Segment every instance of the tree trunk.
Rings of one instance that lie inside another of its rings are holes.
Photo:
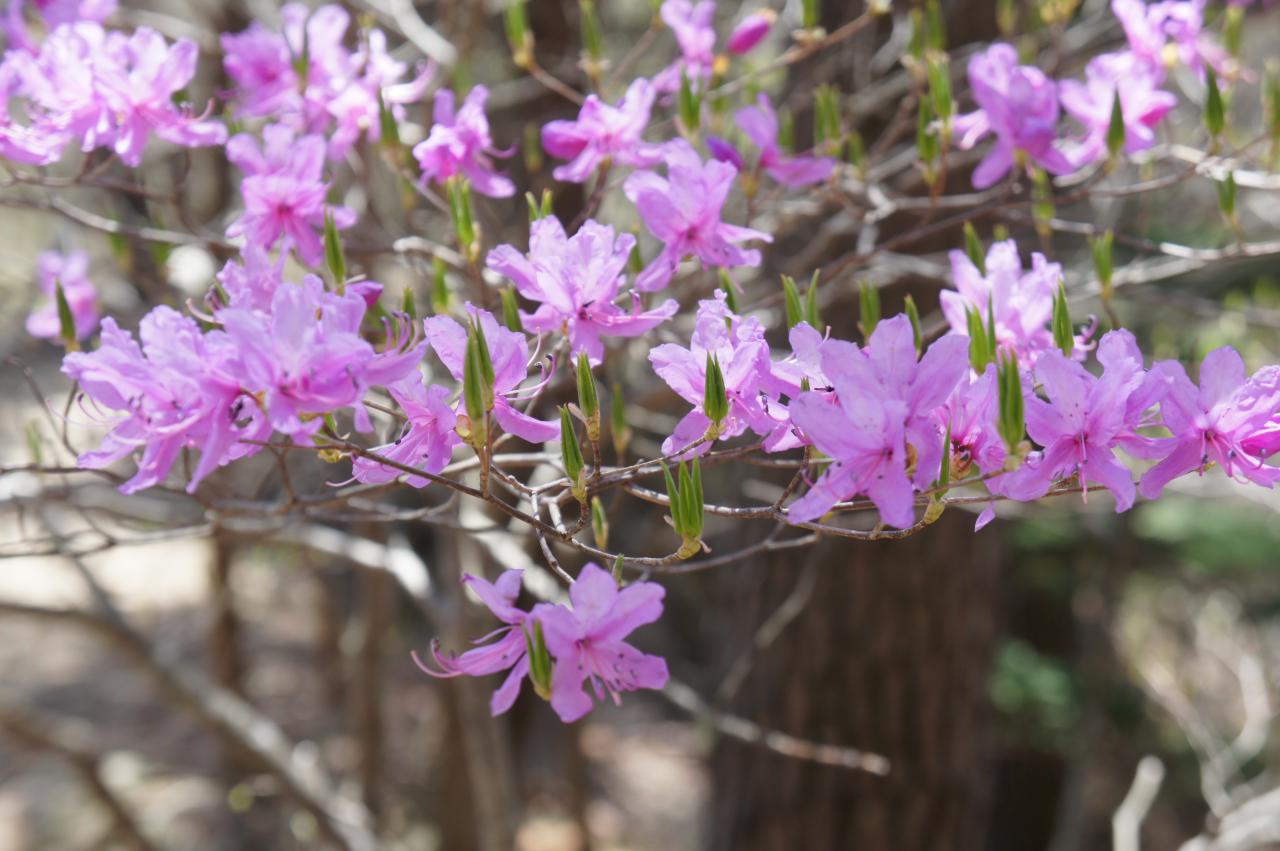
[[[998,540],[994,530],[975,536],[971,515],[952,510],[922,534],[902,542],[866,543],[831,541],[806,554],[817,566],[816,584],[805,608],[758,657],[729,709],[768,727],[809,739],[881,753],[892,761],[890,777],[876,777],[789,758],[730,740],[721,740],[714,757],[713,847],[738,851],[782,851],[836,848],[956,851],[982,847],[990,788],[986,682],[997,617]],[[757,629],[802,580],[797,556],[787,553],[725,573],[722,581],[741,630],[729,647],[749,646]]]

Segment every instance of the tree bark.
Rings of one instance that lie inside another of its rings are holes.
[[[990,789],[986,684],[998,610],[996,588],[1001,553],[995,530],[975,536],[970,515],[952,510],[921,535],[904,541],[877,543],[828,542],[807,554],[818,566],[816,585],[805,609],[758,657],[729,709],[771,728],[806,738],[885,754],[893,764],[889,777],[876,777],[788,758],[727,739],[719,743],[714,756],[713,847],[738,851],[773,851],[836,848],[962,851],[982,847]],[[728,645],[743,648],[801,579],[801,564],[794,554],[784,554],[725,573],[721,582],[741,632]]]

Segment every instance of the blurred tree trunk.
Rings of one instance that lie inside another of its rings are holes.
[[[971,515],[952,510],[922,535],[900,542],[866,543],[832,541],[806,554],[817,563],[817,582],[806,608],[757,659],[730,710],[771,728],[809,739],[882,753],[892,761],[890,777],[876,777],[784,757],[754,746],[722,739],[714,756],[713,847],[738,851],[782,851],[837,848],[962,851],[982,847],[990,787],[986,690],[990,652],[997,619],[999,545],[993,531],[974,535]],[[802,564],[794,553],[783,554],[724,573],[728,610],[738,612],[739,633],[728,645],[742,648],[800,580]]]

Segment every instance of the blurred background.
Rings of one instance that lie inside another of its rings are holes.
[[[0,850],[359,848],[346,826],[359,824],[380,848],[682,851],[698,849],[1092,849],[1113,847],[1113,819],[1153,797],[1139,830],[1143,846],[1207,848],[1260,848],[1280,841],[1276,675],[1280,661],[1280,496],[1214,475],[1178,480],[1162,499],[1117,516],[1105,493],[1000,508],[999,520],[975,536],[973,514],[954,508],[923,535],[895,543],[830,542],[688,577],[667,578],[668,614],[641,635],[644,649],[665,655],[679,684],[665,695],[636,694],[569,727],[526,693],[507,717],[488,719],[488,682],[430,681],[409,659],[438,635],[452,648],[487,630],[487,615],[455,592],[458,573],[540,564],[536,545],[504,529],[470,537],[423,523],[356,523],[212,513],[173,490],[124,497],[99,477],[22,473],[23,464],[57,462],[67,389],[57,348],[26,336],[21,323],[36,300],[35,255],[48,248],[87,250],[107,311],[131,328],[149,304],[200,299],[227,255],[215,247],[112,236],[41,208],[44,189],[15,187],[0,198],[0,466]],[[1220,344],[1237,346],[1251,369],[1280,359],[1280,268],[1273,257],[1204,266],[1117,291],[1115,310],[1151,356],[1193,362]],[[554,186],[556,211],[567,222],[585,205],[581,187],[554,184],[530,141],[533,129],[576,108],[513,68],[496,3],[444,0],[416,4],[416,12],[460,49],[451,85],[489,84],[495,141],[526,148],[507,164],[523,190]],[[794,116],[797,140],[810,139],[813,86],[827,81],[844,92],[845,119],[881,157],[898,148],[900,101],[912,97],[891,45],[902,36],[891,16],[853,39],[761,81]],[[1153,241],[1214,248],[1232,240],[1211,181],[1186,179],[1149,193],[1064,204],[1057,214]],[[799,276],[852,252],[862,233],[855,205],[824,189],[793,203],[776,219],[778,239],[746,292],[767,302],[781,271]],[[216,33],[280,18],[272,2],[126,3],[113,20],[199,40],[204,96],[223,91]],[[155,150],[143,170],[118,175],[157,191],[182,185],[188,213],[218,232],[236,210],[235,177],[216,152]],[[915,240],[876,274],[887,316],[911,293],[931,320],[948,275],[944,252],[962,244],[959,225]],[[1030,44],[1045,44],[1044,3],[943,2],[958,93],[963,91],[963,57],[998,35],[997,14],[1015,15]],[[987,242],[997,225],[1066,266],[1077,318],[1100,309],[1077,284],[1090,277],[1089,248],[1077,234],[1041,239],[1018,209],[973,220]],[[580,87],[577,2],[529,0],[540,65]],[[1068,4],[1075,40],[1040,57],[1051,74],[1078,75],[1087,58],[1124,38],[1102,3]],[[653,452],[679,412],[637,351],[613,374],[650,412],[636,422],[635,452]],[[75,189],[58,196],[112,220],[177,228],[171,214],[129,194]],[[257,457],[210,480],[214,496],[268,500],[283,487],[274,459]],[[622,56],[650,30],[650,3],[599,3],[608,56]],[[888,777],[818,762],[768,731],[888,756]],[[373,250],[354,260],[394,292],[410,286],[426,304],[431,269]],[[708,499],[775,493],[788,477],[745,465],[708,476]],[[1252,241],[1280,236],[1280,194],[1241,189],[1240,226]],[[440,213],[419,209],[395,221],[364,222],[352,240],[368,246],[399,232],[448,237]],[[1280,39],[1280,9],[1249,9],[1244,64],[1260,70]],[[482,205],[486,244],[525,243],[522,200]],[[342,167],[347,202],[366,211],[398,188],[386,173]],[[854,336],[857,269],[831,286],[823,311],[837,335]],[[623,551],[642,550],[662,528],[659,516],[619,509],[611,537]],[[1240,139],[1255,136],[1262,122],[1256,78],[1239,83],[1230,108]],[[315,493],[348,473],[296,452],[287,462],[295,487]],[[354,17],[386,28],[394,41],[407,0],[346,4]],[[1196,138],[1202,115],[1187,99],[1165,130],[1170,139]],[[634,73],[653,74],[674,52],[665,32],[635,61]],[[783,14],[761,62],[784,48],[798,4],[771,4]],[[394,579],[419,571],[430,584],[427,607],[407,599]],[[824,2],[828,31],[861,12],[861,4]],[[394,508],[417,509],[439,502],[431,492],[397,494]],[[920,225],[908,212],[880,224],[879,240]],[[712,549],[744,533],[723,520],[708,527]],[[634,226],[625,201],[609,199],[602,218]],[[1116,266],[1151,259],[1118,240]],[[749,7],[720,3],[721,33]],[[966,160],[950,178],[947,194],[967,193]],[[83,449],[92,437],[72,408],[69,429]],[[920,193],[907,174],[897,190]]]

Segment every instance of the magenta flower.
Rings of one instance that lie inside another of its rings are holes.
[[[61,25],[83,21],[101,23],[116,10],[117,0],[33,0],[29,3],[24,0],[11,0],[7,9],[4,27],[9,46],[33,52],[38,50],[37,42],[30,33],[25,16],[26,9],[30,6],[42,24],[45,31],[51,31]]]
[[[56,299],[56,290],[60,283],[73,319],[76,339],[85,339],[97,328],[100,314],[96,287],[88,277],[88,256],[82,250],[63,255],[56,252],[42,252],[37,261],[37,272],[40,288],[49,301],[45,305],[33,311],[27,318],[26,329],[30,335],[52,340],[61,337],[61,325]]]
[[[538,420],[520,411],[511,403],[518,398],[520,386],[528,376],[529,355],[526,337],[501,325],[488,311],[477,309],[468,304],[467,312],[479,321],[489,348],[495,376],[493,416],[503,429],[532,443],[541,443],[559,438],[559,422]],[[446,368],[457,381],[462,381],[464,376],[467,330],[450,316],[437,315],[425,319],[426,334],[430,345]]]
[[[188,147],[219,145],[227,139],[225,127],[173,102],[194,76],[198,47],[186,38],[170,44],[156,31],[142,26],[129,35],[105,31],[98,23],[84,22],[59,26],[42,43],[38,52],[14,51],[6,56],[6,73],[14,74],[16,94],[27,99],[22,106],[36,129],[18,136],[43,133],[80,138],[83,151],[110,146],[126,165],[139,166],[146,143],[152,133],[171,143]]]
[[[904,314],[878,323],[865,350],[850,342],[828,338],[818,349],[822,368],[834,390],[834,395],[820,391],[803,392],[790,406],[791,421],[818,449],[834,460],[804,496],[789,506],[788,514],[794,522],[805,522],[818,518],[838,502],[863,492],[876,505],[885,523],[906,528],[914,521],[912,479],[908,477],[909,445],[915,457],[914,485],[923,489],[931,483],[940,469],[944,431],[935,410],[947,400],[967,369],[967,339],[951,335],[934,342],[918,361],[911,324]]]
[[[1053,302],[1063,275],[1060,264],[1049,262],[1040,252],[1032,253],[1032,270],[1024,271],[1015,241],[1006,240],[992,244],[985,259],[986,275],[982,275],[963,250],[953,250],[949,254],[956,291],[944,290],[940,296],[941,307],[954,334],[967,335],[967,310],[976,308],[985,325],[988,320],[988,307],[994,308],[996,338],[999,348],[1016,354],[1024,368],[1030,368],[1043,353],[1055,347],[1049,324],[1053,311]],[[1083,359],[1087,340],[1082,336],[1077,338],[1075,358]]]
[[[344,229],[355,223],[355,212],[346,207],[327,205],[326,200],[329,184],[323,180],[325,144],[321,136],[311,135],[295,138],[293,131],[281,125],[268,125],[263,131],[263,144],[260,148],[249,134],[240,134],[227,144],[228,158],[246,174],[241,186],[245,210],[227,230],[228,237],[244,236],[246,242],[267,249],[283,238],[286,249],[293,246],[304,263],[315,266],[323,259],[323,243],[319,233],[323,229],[326,212],[332,214],[336,228]]]
[[[669,283],[681,259],[687,255],[694,255],[707,267],[758,266],[761,260],[759,250],[739,248],[739,243],[754,239],[770,242],[773,238],[765,232],[724,223],[720,217],[737,172],[734,166],[715,160],[703,163],[697,153],[686,141],[678,140],[667,144],[664,157],[668,168],[666,179],[650,171],[636,171],[624,182],[624,192],[636,206],[648,230],[665,245],[663,250],[637,278],[635,285],[641,292],[661,289]]]
[[[958,116],[953,120],[959,148],[968,149],[989,132],[996,135],[995,145],[974,171],[972,179],[975,188],[984,189],[993,185],[1011,170],[1019,156],[1024,156],[1053,174],[1067,174],[1076,168],[1058,145],[1059,106],[1056,85],[1036,67],[1020,65],[1014,47],[999,42],[971,58],[968,68],[970,85],[979,108],[974,112]]]
[[[226,298],[226,305],[215,289],[205,299],[214,312],[228,307],[237,307],[269,312],[275,292],[283,282],[283,269],[287,258],[283,253],[273,262],[266,248],[250,242],[244,246],[240,255],[227,261],[223,268],[217,275],[217,279]]]
[[[220,465],[260,450],[242,439],[264,440],[271,433],[270,423],[256,410],[254,401],[240,387],[236,348],[224,333],[215,332],[202,336],[196,322],[162,305],[143,318],[140,328],[141,347],[109,317],[103,320],[100,346],[92,352],[73,352],[64,357],[62,372],[78,382],[95,414],[112,427],[98,449],[82,454],[76,461],[82,468],[101,469],[142,449],[136,474],[122,485],[120,491],[128,494],[162,483],[184,448],[200,449],[201,456],[186,490],[193,493],[201,480]]]
[[[673,92],[679,89],[682,71],[692,83],[705,85],[712,75],[714,63],[715,32],[713,26],[715,7],[714,0],[701,0],[695,3],[690,0],[664,0],[660,10],[661,19],[670,28],[676,39],[681,52],[681,58],[653,78],[654,86],[658,92]]]
[[[768,98],[764,93],[759,93],[756,106],[744,107],[735,113],[735,121],[744,134],[760,149],[758,165],[781,184],[792,187],[798,187],[822,182],[829,178],[835,167],[835,160],[830,157],[790,156],[783,153],[778,142],[778,124],[776,114]]]
[[[1160,407],[1163,423],[1172,433],[1172,437],[1157,440],[1160,462],[1144,474],[1140,484],[1143,497],[1156,499],[1170,480],[1195,470],[1202,474],[1208,466],[1216,462],[1229,477],[1271,488],[1280,478],[1280,469],[1266,464],[1267,457],[1275,451],[1275,425],[1268,425],[1280,407],[1280,366],[1267,366],[1247,378],[1243,361],[1233,348],[1223,347],[1210,352],[1201,364],[1199,389],[1190,380],[1181,364],[1171,360],[1154,364],[1152,373],[1163,386]]]
[[[379,98],[398,122],[405,117],[404,105],[419,101],[430,78],[431,66],[425,66],[411,80],[401,82],[409,68],[387,54],[385,34],[376,29],[362,30],[358,49],[354,52],[345,45],[351,17],[340,5],[324,5],[314,11],[297,2],[282,7],[283,33],[271,31],[256,22],[241,33],[221,36],[226,72],[236,85],[234,94],[238,112],[245,117],[269,117],[301,133],[322,134],[328,138],[327,153],[330,160],[340,160],[362,136],[376,142],[381,136]],[[305,76],[300,82],[297,64],[306,56]]]
[[[950,429],[950,449],[953,480],[963,478],[976,466],[979,472],[985,475],[997,473],[1004,468],[1007,451],[997,425],[999,406],[996,366],[989,363],[982,375],[963,378],[939,412],[944,426]]]
[[[514,194],[516,188],[509,178],[494,171],[491,156],[505,157],[511,154],[494,148],[484,107],[488,94],[487,87],[478,84],[469,92],[460,109],[455,112],[454,94],[448,90],[436,91],[434,106],[434,124],[427,139],[415,146],[412,151],[422,171],[422,179],[443,182],[459,174],[465,176],[479,193],[491,197],[508,197]]]
[[[522,570],[505,570],[494,584],[470,574],[465,574],[462,579],[464,585],[475,593],[489,609],[505,626],[476,642],[478,646],[457,656],[441,655],[438,642],[433,642],[432,655],[440,671],[433,670],[423,663],[415,653],[413,657],[419,668],[431,676],[445,678],[460,676],[484,676],[510,669],[510,673],[492,696],[490,703],[491,714],[495,716],[506,712],[514,704],[529,669],[525,632],[532,627],[533,615],[515,607],[521,584]]]
[[[432,474],[437,474],[446,467],[451,459],[453,448],[462,442],[455,430],[456,414],[449,402],[450,391],[439,385],[425,385],[419,376],[411,376],[387,388],[404,413],[406,420],[400,435],[393,443],[373,447],[370,451],[380,456],[404,465],[421,469]],[[353,476],[358,481],[375,484],[391,481],[402,475],[403,471],[362,456],[353,461]],[[429,479],[411,474],[405,477],[405,483],[418,488],[427,487]]]
[[[540,605],[533,611],[542,624],[548,651],[555,660],[551,678],[551,706],[565,723],[576,721],[591,711],[594,702],[583,686],[589,682],[597,700],[603,700],[607,694],[618,705],[622,692],[664,688],[669,677],[666,661],[660,657],[643,653],[624,640],[636,628],[656,621],[662,615],[665,590],[653,582],[635,582],[620,590],[610,573],[594,563],[587,563],[569,589],[572,607]]]
[[[579,183],[585,182],[603,163],[615,162],[636,167],[651,167],[662,160],[662,145],[642,141],[656,93],[652,83],[640,77],[632,82],[622,100],[616,107],[604,103],[594,94],[587,97],[575,121],[562,120],[550,122],[542,127],[542,142],[546,151],[554,157],[572,161],[554,169],[553,175],[557,180]]]
[[[1180,61],[1197,74],[1202,74],[1206,64],[1220,71],[1228,58],[1226,52],[1204,34],[1205,0],[1165,0],[1149,4],[1141,0],[1112,0],[1111,9],[1123,28],[1131,50],[1158,82],[1163,80],[1165,69]]]
[[[1147,64],[1141,63],[1131,51],[1097,56],[1087,64],[1085,81],[1064,80],[1058,85],[1063,108],[1083,125],[1087,134],[1081,150],[1076,156],[1077,165],[1081,165],[1107,156],[1107,138],[1115,96],[1119,95],[1125,128],[1124,152],[1133,153],[1148,149],[1155,143],[1154,129],[1176,103],[1176,96],[1158,88],[1159,81]]]
[[[723,373],[730,411],[718,429],[717,439],[726,440],[737,436],[749,429],[761,435],[772,435],[783,421],[782,410],[776,404],[779,389],[785,385],[774,376],[763,328],[757,319],[739,317],[729,312],[723,292],[717,291],[716,298],[700,301],[689,349],[670,343],[657,346],[650,352],[649,359],[658,375],[683,399],[695,407],[681,419],[663,445],[663,454],[672,454],[704,438],[712,422],[704,412],[706,370],[708,354],[717,360]],[[710,448],[710,441],[705,441],[689,451],[689,455],[702,454]]]
[[[572,238],[567,238],[559,220],[552,216],[537,220],[531,227],[530,250],[526,257],[511,245],[500,245],[488,254],[487,266],[511,279],[522,296],[541,304],[533,314],[521,313],[526,330],[542,333],[565,332],[570,342],[572,354],[585,350],[593,364],[601,363],[604,351],[602,336],[634,337],[647,332],[672,316],[679,307],[676,301],[669,299],[656,309],[641,312],[639,296],[633,293],[630,313],[616,303],[618,290],[625,280],[623,273],[635,241],[629,233],[616,235],[613,229],[589,219]]]
[[[414,372],[426,349],[409,334],[400,339],[389,333],[386,349],[379,354],[358,332],[368,305],[359,293],[349,291],[343,295],[327,291],[319,278],[309,274],[301,285],[283,284],[274,292],[270,314],[233,307],[216,314],[228,337],[237,346],[241,379],[260,399],[274,429],[297,439],[309,440],[323,424],[322,415],[351,407],[359,430],[367,431],[372,427],[362,401],[370,386],[391,384]]]
[[[751,13],[741,20],[732,31],[726,42],[726,49],[730,54],[742,55],[751,51],[766,37],[770,29],[777,18],[777,13],[771,9],[765,8]]]
[[[1094,482],[1108,488],[1114,495],[1117,513],[1130,509],[1136,495],[1131,473],[1114,455],[1118,447],[1137,457],[1149,457],[1153,451],[1153,441],[1138,434],[1144,412],[1157,400],[1159,385],[1143,369],[1142,357],[1130,332],[1119,330],[1104,335],[1099,344],[1097,356],[1105,371],[1099,379],[1054,349],[1043,354],[1035,364],[1035,376],[1049,397],[1048,403],[1029,393],[1025,401],[1027,433],[1043,450],[1040,456],[991,487],[1018,500],[1032,500],[1044,495],[1055,482],[1078,475],[1083,488]]]

